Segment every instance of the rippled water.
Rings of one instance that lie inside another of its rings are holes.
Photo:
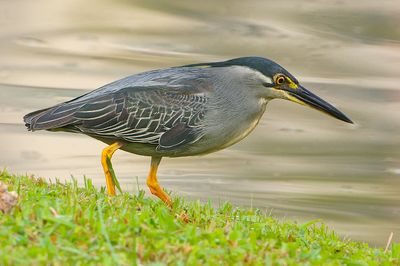
[[[258,207],[279,217],[292,218],[300,221],[321,218],[343,235],[378,245],[384,244],[391,230],[395,233],[395,240],[399,242],[400,228],[400,63],[400,4],[396,1],[339,1],[314,1],[307,3],[296,1],[203,1],[195,4],[184,1],[171,3],[150,1],[62,1],[38,0],[34,1],[1,1],[0,7],[0,165],[14,172],[69,179],[71,175],[81,180],[84,174],[100,185],[105,185],[98,157],[104,144],[84,136],[64,133],[26,132],[21,117],[28,112],[64,101],[116,79],[145,70],[189,63],[222,60],[239,56],[258,55],[276,60],[294,74],[309,88],[338,107],[356,122],[355,126],[348,125],[317,112],[289,102],[276,100],[270,103],[260,124],[252,134],[240,143],[226,150],[202,157],[163,159],[159,174],[162,185],[176,194],[192,199],[213,200],[216,204],[228,200],[238,205]],[[150,158],[118,152],[112,161],[124,189],[134,192],[144,187]]]

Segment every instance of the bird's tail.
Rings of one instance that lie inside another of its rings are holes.
[[[56,105],[56,106],[36,111],[26,114],[23,118],[25,125],[29,131],[42,130],[55,130],[68,125],[72,124],[75,120],[73,116],[79,105],[75,104],[64,104]]]
[[[47,111],[51,108],[45,108],[47,109],[43,109],[39,110],[26,114],[23,118],[25,125],[29,131],[33,131],[37,129],[34,127],[35,123],[35,121]]]

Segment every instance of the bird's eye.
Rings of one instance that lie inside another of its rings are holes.
[[[285,77],[283,76],[278,76],[275,81],[277,85],[282,85],[284,83],[285,79]]]

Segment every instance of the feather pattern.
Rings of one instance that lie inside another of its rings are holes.
[[[132,88],[127,88],[116,93],[102,97],[96,101],[92,100],[90,104],[86,104],[79,108],[73,116],[77,120],[74,124],[81,132],[103,137],[116,137],[131,142],[151,144],[158,144],[160,136],[178,124],[184,124],[193,129],[201,129],[201,122],[206,111],[205,106],[207,99],[205,95],[185,95],[166,89],[155,89],[148,91],[137,91]]]
[[[206,106],[209,91],[213,88],[207,82],[207,78],[204,73],[192,68],[184,68],[182,69],[168,69],[158,73],[153,71],[132,76],[112,83],[67,102],[26,115],[24,119],[30,130],[62,130],[82,133],[98,137],[118,139],[130,142],[159,145],[161,136],[169,131],[168,138],[168,147],[174,147],[173,137],[175,133],[177,139],[176,146],[185,142],[185,136],[187,141],[194,142],[203,136],[203,119],[207,111]]]

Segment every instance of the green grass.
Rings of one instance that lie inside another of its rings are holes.
[[[386,253],[381,249],[370,248],[366,243],[344,241],[322,223],[314,221],[302,224],[286,221],[280,221],[257,210],[236,208],[228,203],[214,209],[210,203],[189,202],[179,198],[174,198],[174,206],[171,211],[159,200],[147,197],[141,192],[137,195],[124,193],[114,197],[108,197],[103,189],[99,190],[94,187],[89,179],[85,180],[85,187],[79,187],[76,181],[49,183],[40,179],[11,175],[5,172],[0,172],[0,181],[9,185],[9,190],[15,190],[20,196],[18,204],[9,214],[0,214],[0,265],[151,265],[241,265],[245,264],[252,265],[400,265],[400,244],[394,244]],[[179,217],[185,211],[192,221],[185,223]]]

